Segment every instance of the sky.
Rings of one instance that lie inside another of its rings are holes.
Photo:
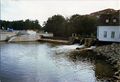
[[[109,8],[112,8],[117,10],[120,9],[120,0],[0,0],[1,11],[0,15],[0,19],[3,20],[7,20],[11,21],[16,20],[23,20],[27,19],[36,20],[36,19],[40,21],[38,22],[42,25],[45,20],[46,22],[48,18],[54,15],[55,15],[59,14],[64,16],[65,18],[68,17],[73,16],[71,15],[78,14],[83,15],[87,14],[101,10]]]

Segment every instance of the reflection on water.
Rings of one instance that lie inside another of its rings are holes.
[[[80,60],[76,62],[71,61],[66,55],[70,54],[69,51],[70,51],[78,46],[79,45],[73,45],[69,46],[65,45],[56,45],[45,43],[5,43],[0,43],[1,53],[1,64],[0,75],[2,82],[102,82],[101,80],[102,76],[99,80],[97,77],[101,71],[104,72],[106,71],[108,66],[101,63],[99,62],[96,64],[87,60],[84,61]],[[101,66],[104,65],[104,67],[107,67],[103,70],[100,70],[99,66],[103,67]]]

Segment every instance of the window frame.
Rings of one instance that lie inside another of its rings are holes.
[[[107,38],[107,31],[104,31],[104,36],[103,34],[104,38]]]
[[[115,37],[115,31],[111,31],[111,38],[114,39]]]

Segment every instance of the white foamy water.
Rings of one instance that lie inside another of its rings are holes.
[[[92,46],[88,48],[85,49],[92,49],[96,48],[96,46]]]
[[[76,44],[72,45],[65,45],[57,46],[54,48],[52,48],[52,50],[56,50],[58,53],[63,52],[68,52],[72,50],[75,50],[77,48],[83,48],[85,46],[83,45]]]

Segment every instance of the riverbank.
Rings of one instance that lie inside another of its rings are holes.
[[[53,34],[51,33],[46,33],[42,32],[36,33],[35,31],[27,30],[28,31],[22,30],[19,30],[11,32],[5,31],[1,31],[0,34],[0,42],[24,42],[37,41],[40,39],[41,39],[42,36],[47,37],[53,37]]]
[[[58,40],[52,39],[46,39],[42,38],[37,41],[42,42],[48,42],[52,43],[65,44],[69,44],[69,41],[65,40],[60,40],[56,39]]]
[[[72,53],[78,54],[76,55],[71,55],[71,57],[76,59],[77,57],[78,59],[82,56],[83,57],[87,57],[92,58],[91,60],[92,62],[93,58],[99,60],[97,59],[99,59],[107,62],[113,66],[114,74],[112,76],[112,80],[111,78],[110,82],[120,82],[120,43],[114,43],[106,45],[98,46],[97,47],[92,49],[90,47],[90,49],[85,47],[83,48],[78,48]]]
[[[23,33],[22,31],[18,32],[6,32],[2,31],[0,34],[0,42],[38,42],[36,41],[41,42],[47,42],[51,43],[64,44],[69,44],[69,42],[68,38],[60,37],[53,37],[53,34],[49,33],[45,34],[47,33],[42,33],[30,34],[26,32],[28,31],[26,31]]]
[[[114,66],[114,68],[116,68],[117,69],[114,75],[113,75],[115,82],[120,82],[120,43],[114,43],[110,45],[99,46],[92,50],[98,54],[96,55],[105,56],[106,57],[108,62]]]

